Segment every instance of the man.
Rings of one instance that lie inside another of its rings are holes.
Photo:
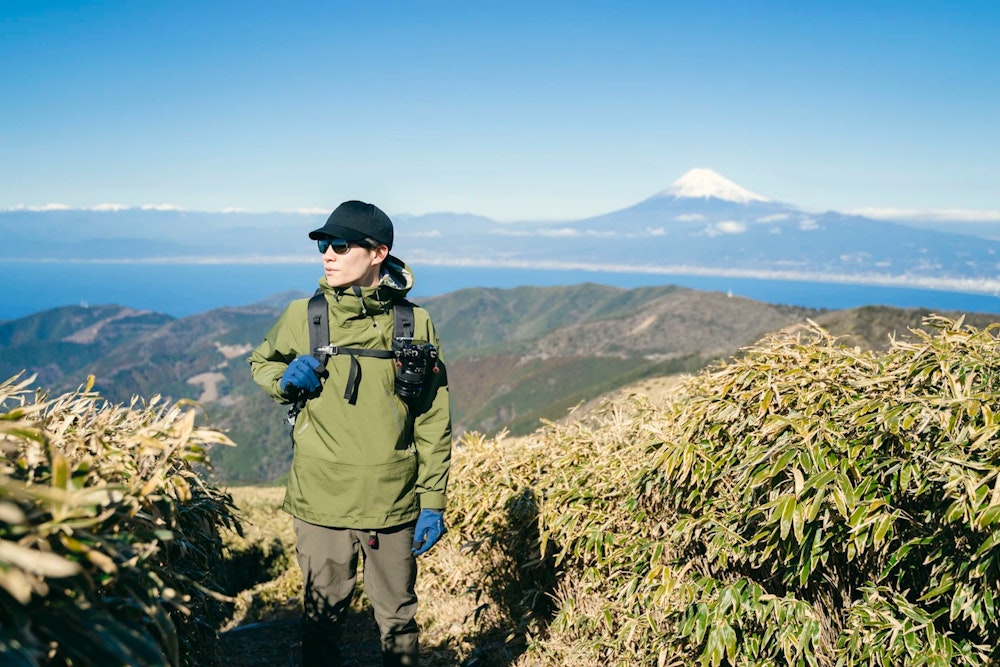
[[[413,341],[406,349],[428,362],[421,368],[397,364],[393,351],[411,342],[398,340],[396,309],[413,285],[412,271],[390,253],[394,234],[391,220],[376,205],[351,200],[336,207],[324,226],[310,233],[322,254],[324,274],[319,283],[329,324],[330,356],[322,363],[324,355],[311,348],[309,299],[292,301],[249,359],[253,379],[278,402],[300,408],[293,425],[294,454],[282,508],[293,516],[298,559],[305,582],[302,649],[304,666],[339,665],[343,622],[355,587],[358,558],[362,553],[365,588],[379,625],[384,665],[416,665],[418,658],[415,582],[417,556],[431,548],[445,531],[443,517],[451,456],[451,419],[446,375],[440,357],[434,357],[439,342],[426,310],[412,305]],[[408,382],[399,384],[397,370]]]

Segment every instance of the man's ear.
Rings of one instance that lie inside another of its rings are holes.
[[[383,262],[387,257],[389,253],[389,248],[384,245],[380,245],[374,249],[374,252],[372,264],[378,264]]]

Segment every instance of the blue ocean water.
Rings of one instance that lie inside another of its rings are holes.
[[[220,307],[246,305],[278,293],[293,290],[309,293],[315,289],[322,271],[313,264],[125,264],[0,262],[0,320],[10,320],[59,306],[113,304],[161,312],[180,317]],[[511,288],[524,285],[541,286],[566,285],[590,282],[626,288],[670,284],[710,291],[726,292],[765,302],[831,309],[871,305],[882,305],[1000,314],[1000,296],[904,288],[758,279],[589,271],[543,270],[425,266],[414,264],[416,283],[410,297],[418,299],[471,287]]]

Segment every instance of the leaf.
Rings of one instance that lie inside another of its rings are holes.
[[[801,494],[805,485],[804,477],[801,471],[796,467],[791,470],[794,480],[795,497],[799,497]]]
[[[815,521],[821,509],[822,509],[826,491],[825,488],[820,488],[813,498],[810,505],[809,510],[805,517],[805,519],[809,522]]]
[[[792,521],[793,533],[798,543],[802,543],[804,539],[804,530],[805,516],[807,509],[803,504],[797,504],[793,511]]]
[[[0,588],[4,589],[18,602],[22,605],[27,605],[31,600],[32,593],[35,587],[36,581],[20,569],[12,569],[6,570],[0,567]]]
[[[6,501],[0,501],[0,521],[12,525],[20,524],[26,521],[26,517],[23,511],[16,504]]]
[[[793,517],[796,505],[794,496],[786,495],[781,498],[781,500],[776,508],[776,512],[780,518],[779,530],[781,539],[786,539],[790,531]]]
[[[192,493],[190,485],[184,477],[179,474],[174,474],[170,479],[178,500],[183,503],[189,502],[192,498]]]
[[[18,567],[27,572],[45,577],[59,578],[72,576],[82,572],[79,564],[54,553],[28,548],[6,540],[0,540],[0,561]]]
[[[702,656],[702,661],[712,667],[718,667],[722,662],[724,658],[726,649],[720,627],[719,625],[714,625],[708,633],[708,638]]]
[[[838,474],[838,485],[843,497],[846,509],[844,513],[845,518],[854,511],[857,501],[857,497],[855,488],[851,483],[849,478],[844,473]]]
[[[965,504],[963,500],[959,499],[951,503],[944,514],[944,520],[949,523],[953,523],[963,521],[965,514]]]
[[[86,558],[100,569],[107,574],[113,574],[117,571],[117,567],[113,559],[106,554],[96,549],[91,549],[86,552]]]
[[[894,520],[894,515],[887,513],[882,515],[876,523],[876,527],[873,536],[873,544],[877,550],[882,544],[887,534],[892,527]]]
[[[737,654],[737,635],[732,626],[727,623],[723,622],[719,628],[721,640],[725,648],[725,653],[728,658],[730,663],[735,663]]]
[[[69,463],[65,457],[57,452],[52,455],[51,467],[52,469],[51,486],[56,489],[65,490],[69,489],[70,481],[70,468]]]
[[[810,476],[806,481],[804,486],[804,490],[809,490],[815,488],[823,488],[839,475],[838,470],[826,470],[818,474]]]
[[[1000,505],[991,505],[978,516],[976,523],[980,529],[985,529],[997,522],[1000,517]]]

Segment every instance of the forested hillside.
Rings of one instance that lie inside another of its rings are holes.
[[[826,312],[771,304],[671,286],[627,290],[591,284],[564,287],[462,290],[423,301],[438,327],[448,365],[456,432],[475,431],[491,434],[507,428],[512,434],[528,434],[544,420],[560,419],[571,407],[645,378],[696,371],[711,361],[731,357],[769,332],[805,323],[810,317],[834,333],[849,333],[851,342],[863,348],[885,348],[891,332],[906,334],[928,312],[880,307]],[[136,395],[200,401],[203,421],[224,428],[239,446],[218,453],[217,470],[221,478],[250,481],[274,480],[285,473],[290,454],[283,410],[252,383],[245,360],[250,350],[262,339],[291,293],[250,307],[218,309],[183,318],[110,306],[60,308],[0,324],[0,371],[9,378],[20,372],[37,375],[36,383],[56,391],[73,390],[94,374],[96,390],[113,402],[126,402]],[[968,322],[984,325],[994,317],[970,314]]]

